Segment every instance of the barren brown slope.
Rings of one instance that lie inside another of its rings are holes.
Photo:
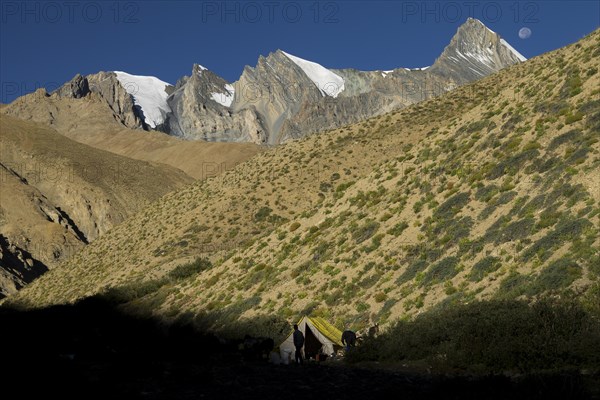
[[[196,179],[202,179],[213,176],[250,158],[260,151],[260,146],[247,143],[213,143],[186,141],[155,131],[149,132],[127,128],[115,118],[111,110],[97,94],[91,93],[82,98],[60,97],[56,94],[48,95],[42,88],[34,93],[20,97],[10,104],[2,108],[1,112],[17,118],[39,122],[55,129],[62,134],[78,142],[103,150],[142,161],[158,162],[178,168]]]
[[[82,143],[134,159],[156,162],[176,167],[196,179],[206,179],[217,175],[249,159],[262,150],[260,146],[248,143],[224,143],[182,140],[156,131],[149,132],[129,129],[117,131],[106,131],[98,129],[95,133],[88,135],[79,135],[74,138]]]
[[[363,324],[370,319],[382,320],[415,313],[442,303],[467,302],[475,298],[535,296],[572,290],[585,292],[598,283],[600,148],[599,52],[600,34],[598,30],[578,43],[531,60],[436,99],[391,114],[295,142],[264,153],[221,176],[198,183],[167,196],[123,224],[13,298],[16,303],[33,306],[72,301],[115,286],[128,285],[131,305],[169,318],[188,311],[192,316],[211,310],[225,320],[262,313],[290,317],[309,312]],[[212,268],[197,268],[192,275],[166,274],[178,264],[206,254],[213,260]]]
[[[193,181],[191,177],[172,167],[130,159],[75,142],[40,124],[20,120],[4,115],[0,115],[0,159],[2,191],[0,201],[1,218],[0,233],[3,239],[2,267],[13,268],[7,254],[20,254],[21,267],[38,262],[51,268],[77,251],[86,243],[92,241],[135,212],[167,193]],[[30,281],[32,277],[20,277],[19,284]]]

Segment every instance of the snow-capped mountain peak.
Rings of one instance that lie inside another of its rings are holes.
[[[166,89],[170,84],[152,76],[142,76],[129,74],[121,71],[113,71],[123,88],[133,97],[135,105],[139,106],[144,116],[144,121],[149,127],[154,128],[164,122],[167,115],[171,110],[167,102],[168,93]]]
[[[513,47],[505,40],[501,38],[500,39],[500,43],[503,45],[511,52],[522,62],[527,61],[527,58],[525,57]],[[469,18],[468,21],[473,20],[478,23],[493,35],[497,35],[495,31],[494,31],[488,27],[481,21],[477,19]]]
[[[469,18],[466,23],[460,26],[449,44],[434,64],[429,72],[436,73],[441,73],[446,76],[454,78],[457,83],[462,83],[481,78],[513,64],[526,61],[525,57],[518,52],[496,33],[477,19]]]
[[[317,63],[305,60],[282,51],[282,53],[300,68],[317,87],[321,92],[323,96],[329,96],[335,98],[344,90],[344,80],[343,78]]]
[[[259,58],[255,67],[246,66],[238,81],[231,83],[197,63],[193,65],[191,75],[180,78],[175,87],[154,77],[133,75],[118,71],[76,77],[56,91],[59,96],[81,98],[92,92],[98,93],[114,113],[115,118],[125,126],[146,129],[158,129],[175,136],[191,139],[277,144],[302,137],[307,134],[345,125],[440,95],[461,85],[469,83],[524,61],[524,57],[497,34],[474,18],[460,26],[442,53],[430,67],[414,68],[396,68],[392,70],[362,71],[353,68],[331,69],[279,50]]]

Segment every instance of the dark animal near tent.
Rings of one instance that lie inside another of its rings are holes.
[[[379,326],[377,322],[376,324],[370,327],[368,331],[368,336],[370,337],[374,337],[378,335],[379,331]]]

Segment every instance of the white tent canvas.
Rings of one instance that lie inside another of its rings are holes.
[[[316,355],[319,351],[324,354],[331,356],[335,353],[337,349],[342,347],[341,340],[341,332],[321,318],[312,318],[304,316],[297,324],[299,329],[303,334],[305,338],[305,344],[302,350],[304,357]],[[295,351],[295,347],[293,341],[293,331],[280,345],[280,351],[283,358],[291,357],[293,359]]]

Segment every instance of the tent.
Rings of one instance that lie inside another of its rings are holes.
[[[300,331],[304,334],[305,342],[303,350],[305,358],[315,357],[320,352],[330,356],[343,347],[341,340],[342,332],[329,323],[325,319],[318,317],[312,317],[304,316],[297,324]],[[295,348],[293,342],[293,332],[279,345],[281,354],[285,358],[285,354],[289,354],[292,358],[295,352]]]

